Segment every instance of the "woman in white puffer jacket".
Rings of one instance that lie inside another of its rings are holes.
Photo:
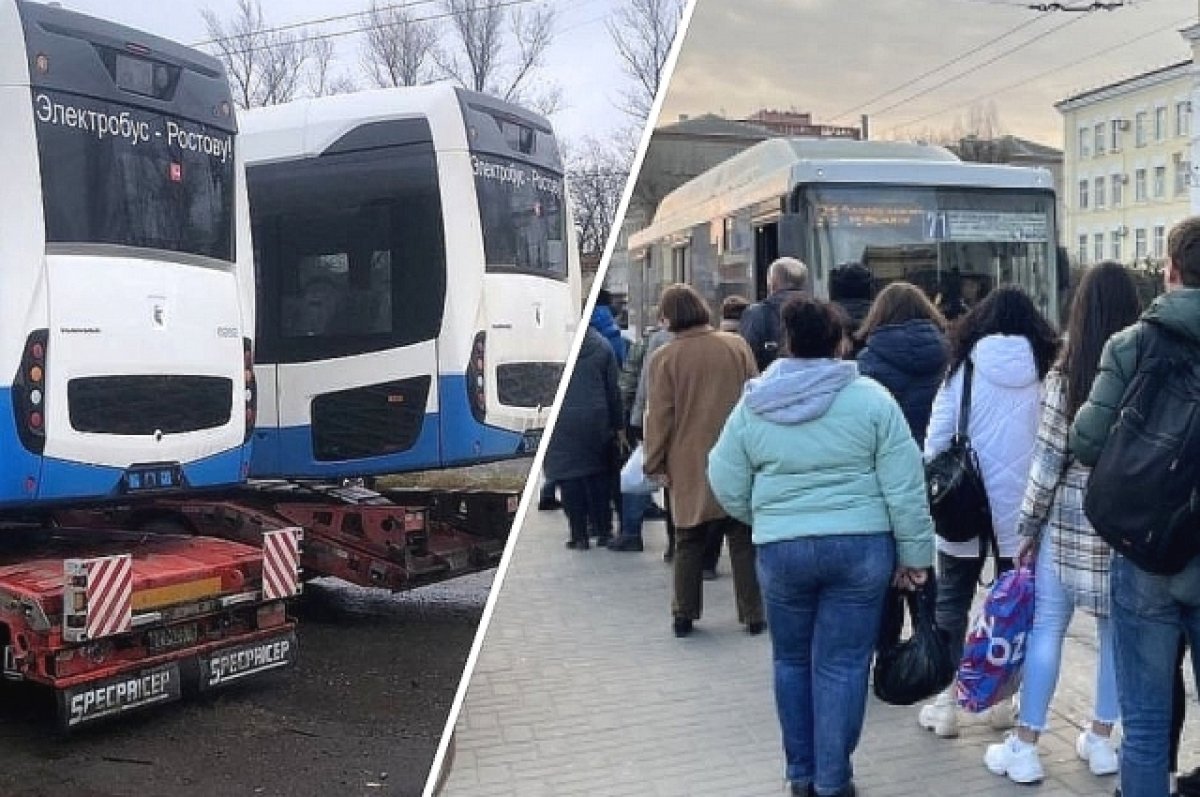
[[[967,360],[973,364],[970,413],[967,430],[977,455],[988,497],[1003,570],[1011,568],[1020,544],[1017,527],[1038,427],[1042,382],[1057,356],[1059,336],[1022,289],[1008,284],[997,289],[959,321],[951,334],[952,356],[948,377],[935,398],[923,454],[927,461],[948,448],[957,429]],[[954,544],[938,537],[937,625],[948,633],[956,660],[961,654],[967,630],[970,610],[985,562],[978,540]],[[921,709],[919,724],[943,737],[957,736],[958,718],[953,685],[933,703]],[[1011,705],[995,707],[989,716],[994,726],[1002,728],[1012,725]]]

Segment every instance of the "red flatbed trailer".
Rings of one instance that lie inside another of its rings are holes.
[[[4,677],[45,685],[57,693],[60,724],[67,729],[139,708],[177,700],[187,689],[209,690],[293,664],[296,654],[294,622],[288,618],[285,601],[300,591],[299,573],[294,561],[301,534],[297,528],[283,528],[264,536],[259,547],[223,539],[99,529],[23,528],[16,534],[0,534],[0,647]]]

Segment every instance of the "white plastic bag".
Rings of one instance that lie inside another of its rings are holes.
[[[643,446],[639,443],[629,457],[621,471],[620,486],[623,493],[648,495],[658,490],[658,484],[644,473],[644,455]]]

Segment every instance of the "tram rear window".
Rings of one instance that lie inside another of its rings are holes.
[[[483,236],[487,270],[491,272],[520,272],[562,279],[566,279],[566,224],[563,193],[564,179],[550,171],[517,162],[486,155],[474,155],[473,162]]]
[[[36,90],[33,97],[40,161],[47,242],[59,243],[110,244],[199,255],[227,261],[235,260],[234,205],[235,167],[232,135],[216,128],[130,106],[54,91]]]

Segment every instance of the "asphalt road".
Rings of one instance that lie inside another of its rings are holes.
[[[193,797],[367,795],[373,797],[420,794],[450,707],[486,598],[494,570],[399,595],[360,589],[330,580],[311,583],[298,607],[300,658],[295,670],[269,675],[207,699],[193,698],[107,723],[65,738],[55,731],[51,696],[22,685],[0,684],[0,794],[4,797]]]

